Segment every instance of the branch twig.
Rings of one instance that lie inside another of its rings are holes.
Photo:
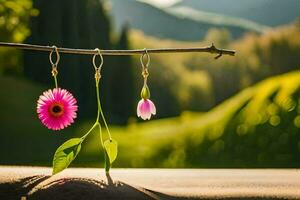
[[[232,50],[224,49],[220,49],[216,48],[212,43],[212,45],[207,47],[187,48],[167,48],[147,49],[148,54],[149,53],[176,53],[197,52],[205,52],[214,54],[218,54],[219,55],[214,58],[217,59],[223,55],[227,55],[234,56],[236,51]],[[29,50],[44,51],[52,51],[54,47],[50,46],[34,45],[30,44],[12,43],[10,43],[0,42],[0,47],[11,47],[19,49]],[[135,50],[100,50],[101,54],[104,55],[136,55],[145,53],[145,49],[137,49]],[[98,52],[96,51],[98,50],[90,49],[80,49],[64,48],[61,47],[56,49],[61,53],[74,54],[88,54],[93,55]]]

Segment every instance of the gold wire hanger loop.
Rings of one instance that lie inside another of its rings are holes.
[[[60,56],[58,50],[58,48],[54,45],[52,46],[53,50],[50,52],[49,57],[49,58],[51,65],[57,67],[58,64],[60,60]],[[53,62],[52,57],[52,55],[55,50],[56,56],[56,60],[57,61]]]
[[[140,59],[140,61],[142,65],[143,70],[142,71],[142,75],[144,79],[144,83],[145,85],[147,81],[147,77],[149,76],[148,68],[150,64],[150,55],[149,55],[147,50],[145,47],[144,52],[141,56]],[[147,62],[144,62],[145,61]]]
[[[150,64],[150,60],[151,62],[150,57],[150,56],[146,48],[144,49],[144,53],[141,55],[140,60],[141,63],[143,68],[148,68]],[[144,62],[145,61],[147,62]]]
[[[98,52],[94,54],[93,57],[93,65],[95,69],[95,71],[100,71],[102,67],[103,63],[103,57],[100,50],[101,49],[95,48],[95,52],[96,51]],[[100,63],[98,67],[97,68],[96,61],[96,57],[99,56],[100,58]]]
[[[95,76],[96,84],[98,84],[101,77],[101,73],[100,73],[103,63],[103,57],[100,50],[101,49],[95,48],[95,52],[96,51],[98,52],[94,54],[93,57],[93,64],[95,71]],[[96,61],[96,57],[99,56],[100,58],[100,63],[98,67],[97,68]]]

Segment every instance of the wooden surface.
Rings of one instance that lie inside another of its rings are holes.
[[[87,168],[74,168],[68,169],[59,174],[51,177],[51,168],[37,167],[22,167],[0,166],[0,199],[21,199],[21,195],[29,199],[140,199],[242,199],[300,199],[300,170],[292,169],[272,170],[274,169],[233,169],[112,169],[110,175],[111,180],[106,177],[103,169]]]

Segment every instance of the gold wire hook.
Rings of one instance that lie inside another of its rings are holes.
[[[103,57],[100,50],[101,49],[95,48],[95,52],[96,51],[98,52],[94,54],[93,57],[93,64],[95,71],[95,78],[97,83],[99,83],[100,77],[101,79],[101,75],[100,73],[103,63]],[[96,62],[96,58],[99,54],[100,58],[100,60],[101,60],[99,65],[97,68]]]
[[[150,64],[150,55],[149,55],[147,50],[145,47],[144,52],[141,56],[140,59],[140,61],[142,65],[143,71],[142,70],[142,75],[144,79],[144,83],[145,85],[147,81],[147,77],[149,76],[148,68]],[[146,65],[144,62],[145,58],[147,59],[146,61]]]
[[[60,60],[60,56],[58,50],[58,48],[54,45],[52,46],[53,50],[52,50],[49,55],[49,59],[52,66],[56,66],[56,68]],[[56,60],[57,61],[53,62],[52,57],[52,55],[55,50],[56,56]]]
[[[100,71],[102,67],[103,63],[103,57],[100,50],[101,49],[95,48],[95,52],[96,51],[98,52],[94,54],[93,57],[93,65],[96,71],[99,70]],[[100,58],[100,63],[98,67],[96,65],[96,57],[99,56]]]
[[[51,73],[53,77],[56,77],[58,73],[57,67],[60,60],[60,56],[58,50],[58,48],[54,45],[52,46],[53,50],[50,52],[49,56],[49,60],[51,64],[52,68],[52,69]],[[52,55],[55,50],[56,56],[56,60],[57,61],[53,62],[52,57]]]
[[[141,55],[140,60],[141,63],[143,68],[148,68],[150,64],[150,56],[147,49],[145,47],[144,49],[144,53]],[[146,57],[146,63],[145,65],[144,61]]]

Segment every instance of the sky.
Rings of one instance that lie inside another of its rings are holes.
[[[140,1],[145,2],[153,5],[159,7],[167,7],[172,5],[178,2],[183,1],[181,0],[137,0]]]

